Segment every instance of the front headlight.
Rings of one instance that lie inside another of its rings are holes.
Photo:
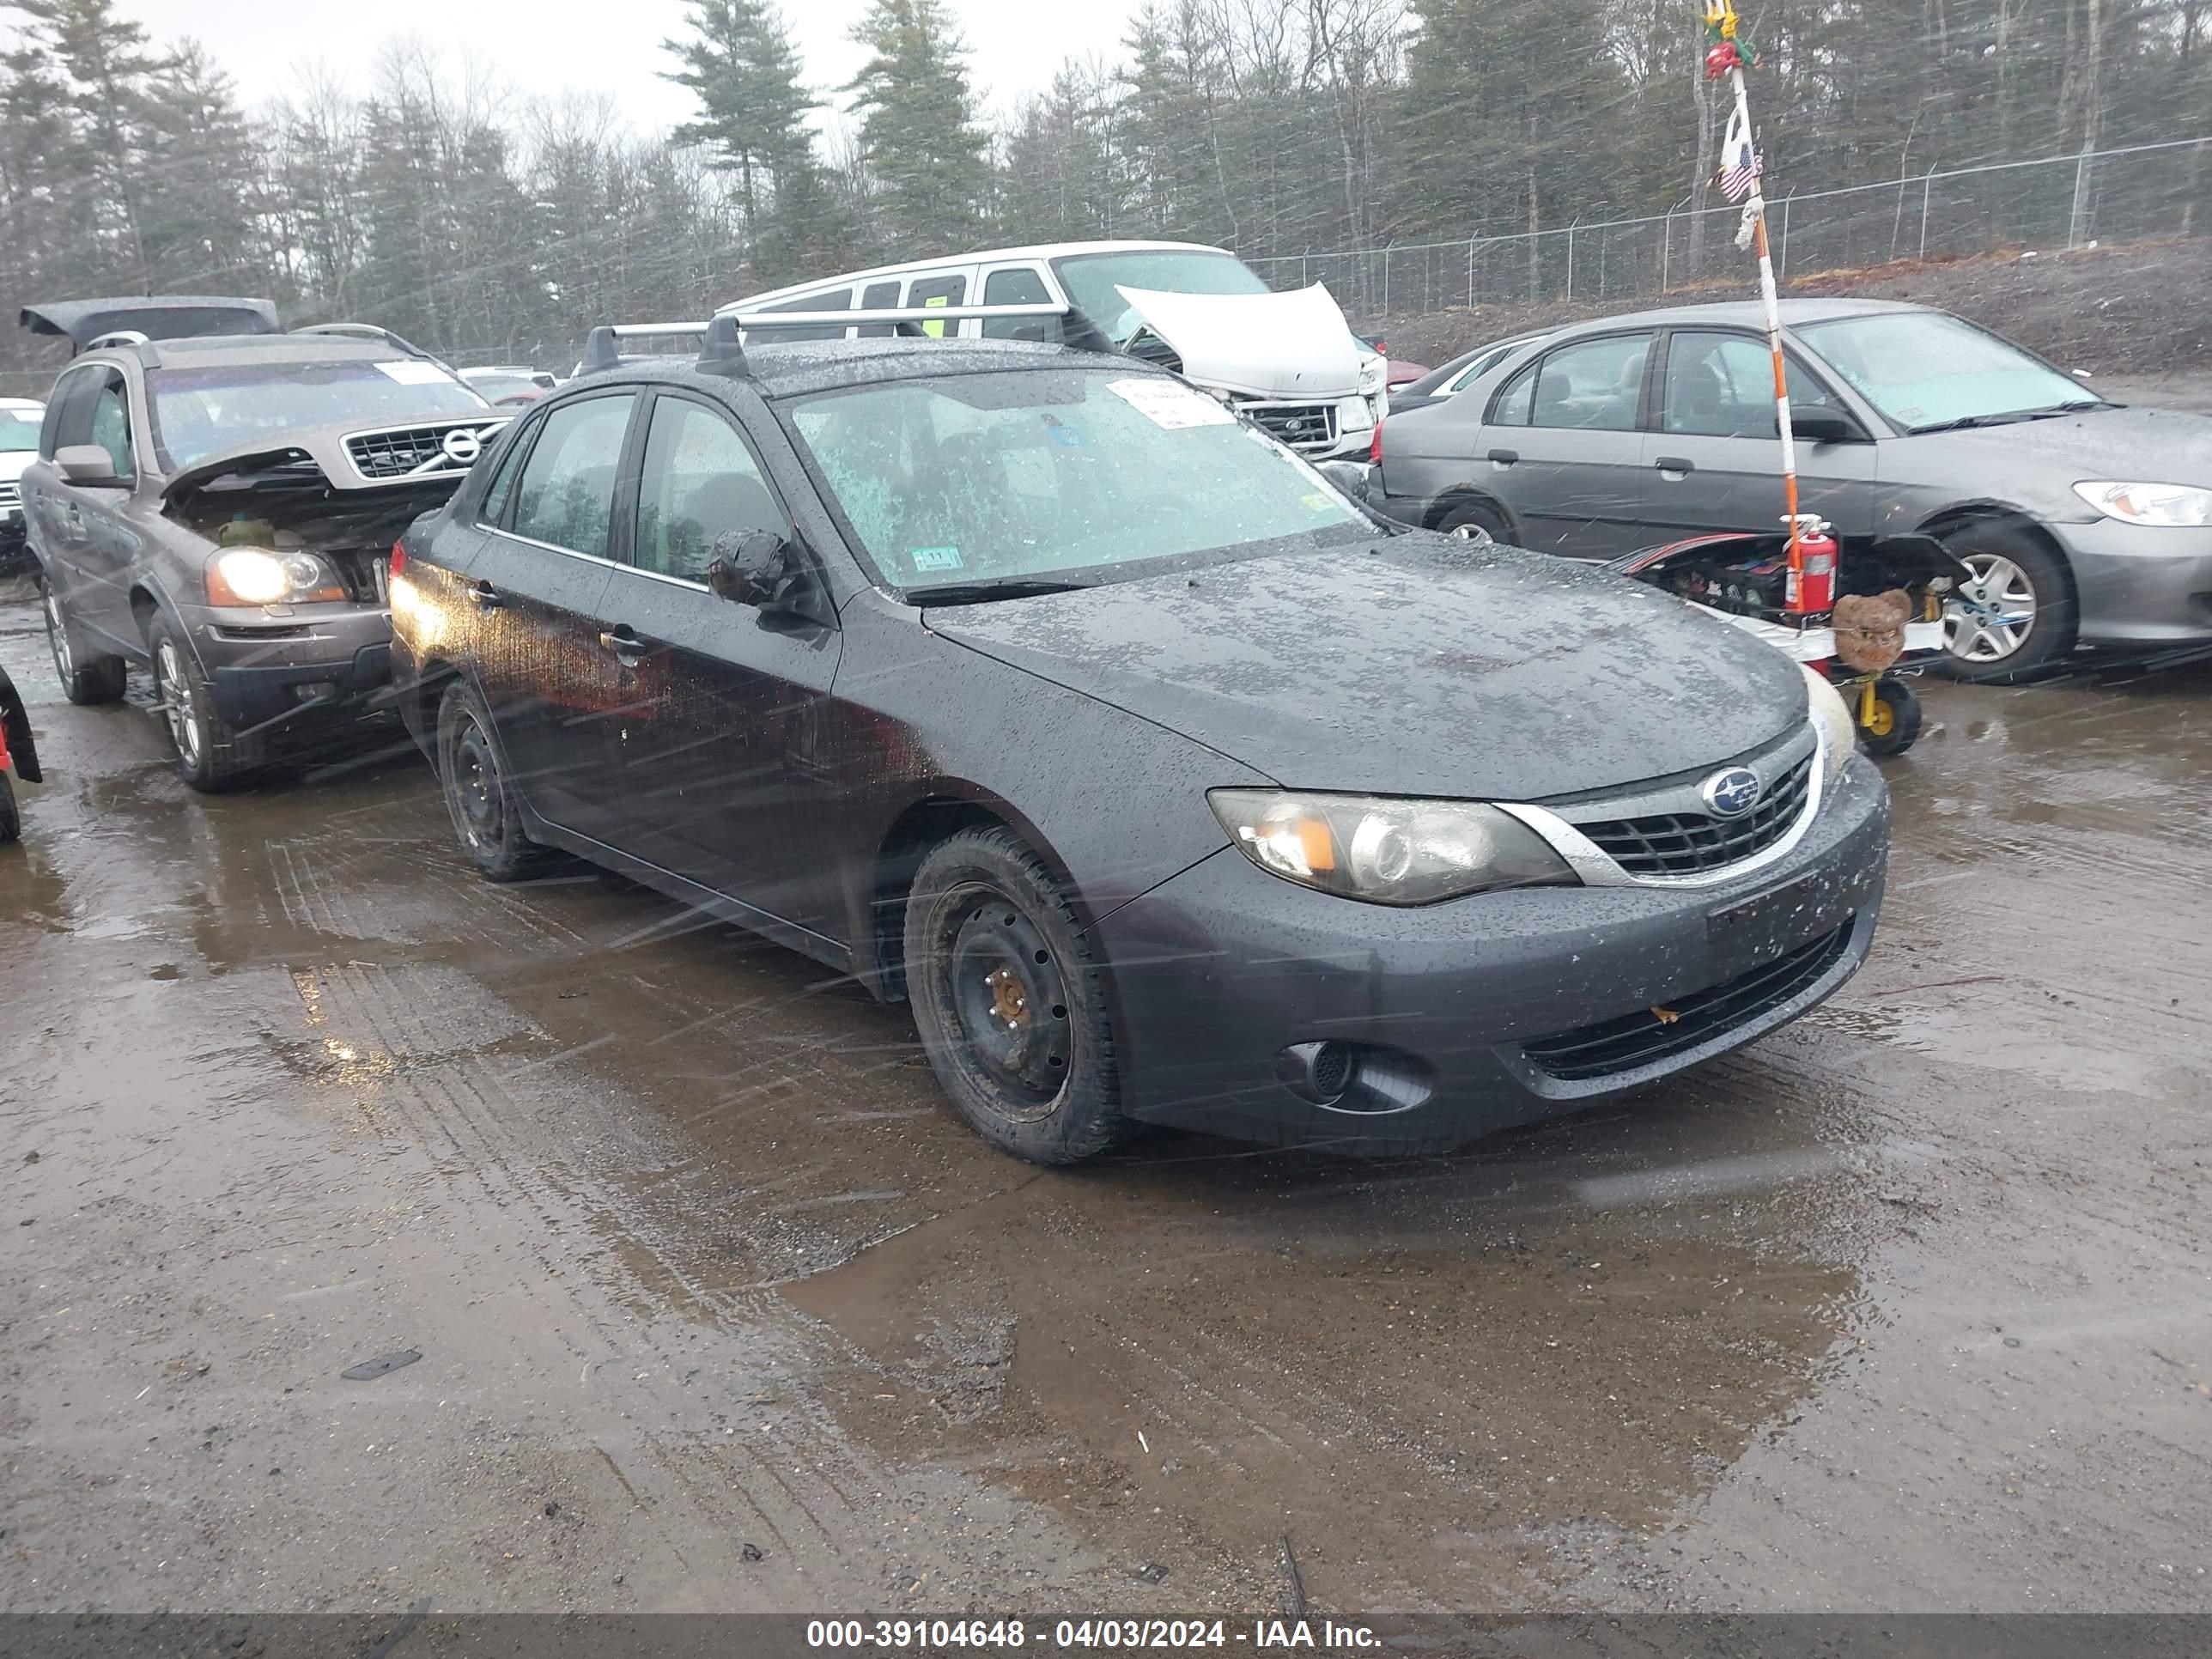
[[[1209,791],[1208,802],[1236,846],[1263,870],[1290,881],[1359,901],[1395,906],[1423,905],[1492,889],[1574,882],[1578,878],[1547,842],[1516,818],[1485,803],[1231,788]]]
[[[261,606],[283,603],[294,604],[344,600],[349,595],[322,558],[303,551],[281,553],[248,548],[233,548],[216,554],[207,564],[206,577],[210,604]]]
[[[1387,358],[1380,354],[1368,354],[1361,364],[1356,382],[1356,389],[1362,397],[1370,396],[1382,388],[1387,380],[1389,365]]]
[[[1821,733],[1825,752],[1825,783],[1833,784],[1856,751],[1857,738],[1856,723],[1840,693],[1829,681],[1804,665],[1799,665],[1808,682],[1808,713]]]
[[[2212,526],[2212,489],[2192,486],[2155,483],[2087,481],[2075,483],[2074,490],[2088,506],[2106,515],[2129,523],[2156,526],[2183,527]]]

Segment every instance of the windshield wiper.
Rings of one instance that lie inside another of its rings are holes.
[[[1944,431],[1992,427],[2033,420],[2054,418],[2095,408],[2111,406],[2100,398],[2029,409],[1972,416],[1911,428],[1911,436]]]
[[[962,605],[1052,594],[1097,586],[1092,581],[1004,578],[906,589],[902,596],[907,604],[916,605]]]

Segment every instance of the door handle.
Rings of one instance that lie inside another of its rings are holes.
[[[480,611],[491,611],[504,607],[505,599],[489,580],[478,580],[468,589],[470,599]]]
[[[1664,473],[1686,475],[1695,470],[1693,461],[1686,458],[1667,457],[1662,456],[1656,459],[1656,468]]]
[[[1516,451],[1502,448],[1493,448],[1488,451],[1487,460],[1500,466],[1510,466],[1520,459]]]
[[[648,641],[639,638],[626,630],[619,629],[612,631],[603,631],[598,635],[602,647],[611,652],[626,665],[632,665],[650,649]]]

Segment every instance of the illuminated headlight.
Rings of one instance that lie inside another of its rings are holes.
[[[280,553],[258,549],[234,548],[218,553],[206,567],[210,604],[259,605],[344,600],[347,597],[344,588],[322,559],[304,551]]]
[[[2212,526],[2212,489],[2170,483],[2087,481],[2075,483],[2074,490],[2087,505],[2107,516],[2137,525],[2177,527]]]
[[[1237,848],[1263,870],[1287,880],[1362,902],[1397,906],[1423,905],[1492,889],[1576,882],[1571,869],[1542,838],[1515,817],[1487,804],[1252,789],[1220,789],[1209,792],[1208,803]]]
[[[1808,683],[1808,712],[1821,735],[1825,757],[1825,781],[1832,785],[1840,775],[1856,750],[1857,738],[1856,724],[1841,695],[1824,677],[1800,664]]]

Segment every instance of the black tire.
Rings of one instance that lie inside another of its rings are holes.
[[[21,832],[20,810],[14,793],[13,781],[3,770],[0,770],[0,845],[13,844],[20,839]]]
[[[157,617],[148,631],[148,645],[161,711],[179,774],[190,787],[204,793],[225,793],[247,781],[267,763],[266,745],[260,738],[235,732],[218,714],[211,687],[188,645],[164,617]]]
[[[1512,533],[1502,512],[1491,503],[1479,500],[1462,500],[1449,506],[1435,526],[1438,532],[1460,538],[1510,544]]]
[[[2005,584],[1998,593],[2027,592],[2031,616],[2024,629],[1970,629],[1954,617],[1947,628],[1948,651],[1937,664],[1948,677],[1973,683],[2010,684],[2033,677],[2063,659],[2074,650],[2078,633],[2078,606],[2070,574],[2063,557],[2040,536],[2014,525],[1984,520],[1963,526],[1941,538],[1949,551],[1984,578],[2001,577]],[[2009,649],[1996,650],[2008,633],[2017,638]]]
[[[435,765],[441,787],[463,852],[481,875],[499,884],[524,880],[543,871],[553,860],[550,850],[531,840],[525,831],[513,784],[506,775],[492,733],[493,721],[480,696],[464,683],[457,681],[447,687],[438,708]]]
[[[71,643],[62,599],[50,581],[44,586],[43,608],[50,653],[64,696],[70,703],[84,707],[112,702],[122,698],[125,687],[128,664],[118,655],[80,653]]]
[[[1066,897],[1043,862],[1009,830],[994,826],[961,831],[929,852],[918,870],[904,916],[904,968],[917,1028],[937,1078],[963,1117],[994,1146],[1034,1164],[1066,1166],[1098,1156],[1120,1139],[1128,1125],[1120,1111],[1116,1057],[1103,980]]]
[[[1882,757],[1901,755],[1913,745],[1920,733],[1923,720],[1922,704],[1913,689],[1901,678],[1885,677],[1877,679],[1873,689],[1875,714],[1871,724],[1858,724],[1859,744],[1869,754]],[[1850,701],[1856,720],[1863,706],[1857,693]]]

